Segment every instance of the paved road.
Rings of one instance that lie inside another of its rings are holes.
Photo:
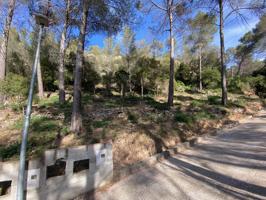
[[[115,184],[106,191],[96,194],[96,199],[105,200],[196,200],[200,200],[251,199],[259,200],[266,199],[266,112],[262,112],[258,117],[246,121],[239,126],[226,132],[226,133],[218,136],[206,139],[194,148],[186,151],[158,164],[153,168],[144,170],[125,179]]]

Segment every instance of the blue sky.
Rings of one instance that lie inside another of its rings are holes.
[[[247,32],[253,29],[259,21],[259,17],[255,16],[246,15],[246,22],[242,22],[241,20],[237,19],[233,15],[230,19],[229,17],[226,24],[225,22],[225,27],[224,31],[225,37],[225,48],[236,47],[239,43],[239,39]],[[155,38],[164,41],[167,37],[167,35],[163,35],[161,34],[155,35],[149,30],[150,22],[151,18],[146,18],[146,23],[144,20],[143,22],[141,26],[140,26],[134,30],[136,34],[136,40],[144,40],[148,43],[152,41],[154,37]],[[107,37],[103,34],[98,34],[88,38],[89,44],[90,45],[98,45],[98,46],[102,47],[104,43],[104,38]],[[219,32],[217,31],[214,38],[213,45],[219,46],[220,42],[219,36]],[[117,37],[117,38],[121,37],[122,33],[119,33]]]
[[[238,43],[239,39],[248,31],[252,30],[259,21],[258,17],[253,15],[249,15],[244,13],[246,17],[247,23],[244,23],[237,19],[233,16],[226,21],[225,26],[225,31],[224,29],[225,37],[225,45],[226,49],[230,47],[235,47]],[[152,41],[155,38],[161,40],[165,45],[165,41],[169,35],[165,34],[158,34],[156,35],[152,33],[149,28],[152,24],[157,22],[151,17],[147,16],[138,24],[134,30],[136,34],[136,40],[144,40],[148,43]],[[29,23],[31,23],[30,17],[28,13],[28,9],[20,6],[16,9],[16,13],[14,17],[13,25],[19,28],[23,27],[30,28]],[[87,49],[89,46],[96,45],[103,47],[104,40],[106,35],[102,34],[98,34],[91,36],[87,36],[88,44]],[[219,32],[216,32],[214,39],[213,44],[219,46]],[[119,42],[122,36],[122,33],[118,33],[117,40]],[[177,48],[179,48],[179,42]]]

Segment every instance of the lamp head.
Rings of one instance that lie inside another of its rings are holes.
[[[50,0],[32,0],[30,4],[30,8],[31,16],[32,14],[35,18],[37,24],[48,27],[51,23],[53,15],[52,6]]]

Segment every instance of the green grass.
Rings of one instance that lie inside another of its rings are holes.
[[[204,105],[206,103],[202,100],[192,100],[191,102],[191,106],[194,107],[200,107]]]
[[[237,107],[245,107],[247,102],[245,99],[238,99],[233,102]]]
[[[206,111],[202,111],[195,113],[194,117],[193,115],[194,120],[210,119],[214,119],[216,117],[214,115]]]
[[[45,150],[51,148],[55,148],[54,144],[55,138],[56,140],[57,134],[54,132],[48,132],[44,133],[41,133],[37,134],[37,133],[30,135],[28,139],[27,150],[27,156],[31,156],[32,155],[36,156],[40,156]],[[16,143],[8,145],[9,146],[0,146],[0,157],[4,160],[6,160],[12,158],[18,158],[20,150],[21,141],[17,141]]]
[[[6,108],[6,106],[4,104],[0,103],[0,110],[2,110]]]
[[[94,128],[103,128],[109,125],[111,121],[106,119],[99,121],[94,121],[92,124]]]
[[[30,131],[36,132],[40,132],[55,131],[59,129],[59,122],[56,120],[43,116],[34,116],[34,114],[31,118],[30,125]],[[23,127],[24,118],[22,118],[17,121],[11,126],[11,129],[14,129],[21,130]]]
[[[195,122],[200,120],[207,119],[216,119],[216,116],[212,114],[205,110],[204,110],[197,112],[193,113],[189,114],[191,113],[186,113],[179,111],[176,113],[174,118],[176,122],[187,123],[185,124],[191,125]]]
[[[174,118],[176,122],[180,122],[188,124],[190,124],[194,122],[194,120],[193,116],[189,115],[189,114],[178,111],[175,115],[175,118]]]
[[[10,104],[9,107],[15,112],[21,112],[22,111],[24,106],[25,106],[24,102],[16,103],[14,102]]]
[[[146,104],[158,110],[167,110],[168,108],[168,107],[167,103],[161,103],[154,100],[153,98],[149,97],[145,97],[144,99]]]
[[[91,104],[92,103],[94,99],[93,100],[93,95],[89,94],[84,94],[82,97],[82,102],[85,104]]]
[[[208,96],[208,101],[210,105],[217,105],[221,104],[221,97],[219,96]]]
[[[17,142],[8,146],[0,146],[0,157],[4,160],[6,160],[7,159],[15,156],[18,157],[20,150],[20,145],[21,143],[19,142]]]
[[[59,104],[59,97],[57,95],[53,95],[55,96],[52,96],[48,98],[39,99],[37,102],[39,107],[41,108],[45,108],[56,105],[58,106]]]

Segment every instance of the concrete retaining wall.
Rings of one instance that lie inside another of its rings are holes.
[[[105,144],[99,144],[62,149],[49,150],[45,152],[42,158],[36,160],[32,160],[27,163],[27,180],[25,184],[27,189],[25,193],[27,200],[61,200],[71,199],[81,194],[89,191],[105,184],[111,181],[113,176],[112,144],[109,143]],[[19,162],[2,162],[0,165],[0,186],[2,189],[0,187],[0,195],[4,193],[9,193],[4,195],[0,196],[0,200],[14,200],[16,196],[18,171]],[[11,180],[11,186],[3,189],[3,185],[9,184]]]

